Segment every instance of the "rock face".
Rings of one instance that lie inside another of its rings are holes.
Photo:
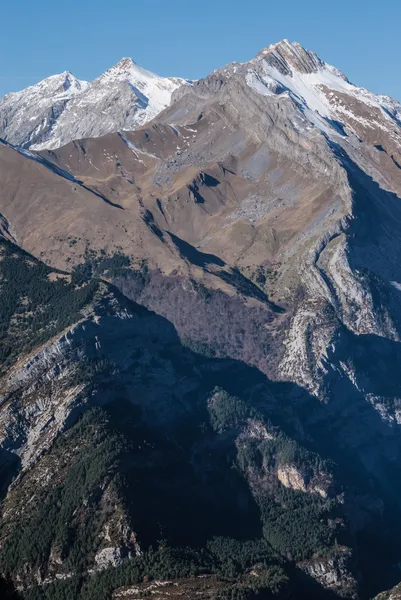
[[[35,85],[19,92],[7,94],[0,102],[0,137],[12,144],[30,149],[56,148],[72,140],[103,135],[109,132],[121,130],[130,130],[150,120],[169,105],[172,92],[185,82],[178,78],[163,78],[143,69],[129,58],[125,58],[91,83],[78,80],[69,72],[49,77]]]
[[[294,465],[282,465],[278,468],[277,475],[279,481],[287,488],[304,492],[319,493],[323,498],[327,498],[328,493],[326,489],[330,487],[331,480],[327,476],[327,474],[322,473],[318,474],[311,479],[310,479],[308,475],[301,473]]]
[[[345,591],[347,596],[356,598],[355,587],[355,581],[352,575],[352,559],[347,548],[338,548],[337,555],[333,558],[300,564],[300,568],[318,582],[325,588],[341,594]]]
[[[14,283],[12,301],[6,301],[2,341],[0,430],[5,471],[1,570],[21,586],[68,577],[88,595],[110,566],[114,569],[116,595],[152,592],[148,579],[185,581],[193,595],[199,574],[209,573],[215,595],[215,575],[226,577],[233,592],[283,595],[289,591],[296,597],[367,598],[394,584],[394,566],[399,560],[401,424],[400,199],[401,106],[395,101],[353,86],[342,73],[297,44],[284,41],[268,47],[247,63],[229,65],[190,85],[182,84],[173,92],[172,103],[147,126],[56,147],[65,131],[41,140],[53,149],[34,151],[5,142],[0,144],[0,227],[9,249],[0,262],[2,298]],[[160,83],[125,60],[89,86],[73,83],[69,108],[88,98],[92,107],[118,87],[118,100],[136,95],[133,128],[145,114],[144,100]],[[30,541],[45,522],[43,504],[51,517],[39,559]],[[104,124],[85,122],[90,135],[97,136]],[[175,83],[161,88],[159,109]],[[69,139],[81,135],[78,122],[70,126]],[[14,261],[24,260],[23,278]],[[68,295],[70,312],[59,299]],[[26,327],[32,344],[23,342]],[[30,531],[26,541],[17,532]]]

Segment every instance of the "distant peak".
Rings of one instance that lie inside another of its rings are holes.
[[[124,57],[113,67],[111,67],[115,69],[128,70],[135,66],[138,66],[132,58],[128,57]]]
[[[69,71],[65,71],[48,77],[27,89],[38,90],[47,90],[48,93],[57,93],[69,91],[72,92],[77,92],[84,88],[88,85],[86,81],[79,80]]]
[[[133,59],[128,57],[124,57],[114,65],[107,70],[103,75],[104,76],[123,74],[130,73],[133,68],[137,68],[138,66],[133,60]]]
[[[48,77],[41,81],[51,81],[56,82],[63,83],[67,81],[72,81],[76,79],[72,74],[72,73],[68,71],[64,71],[64,72],[59,73]]]
[[[132,58],[124,57],[117,63],[98,78],[103,81],[108,80],[112,81],[117,80],[129,81],[134,82],[138,79],[140,80],[157,79],[157,75],[143,68],[135,62]]]
[[[312,73],[316,72],[320,69],[325,67],[325,63],[313,52],[304,48],[298,42],[290,42],[286,38],[277,43],[270,45],[259,53],[256,58],[260,58],[264,59],[272,66],[276,68],[285,75],[290,75],[293,70],[302,73]]]
[[[64,71],[60,76],[61,80],[65,90],[66,90],[72,86],[76,85],[78,82],[77,78],[69,71]]]

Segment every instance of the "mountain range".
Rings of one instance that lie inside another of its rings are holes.
[[[166,78],[160,77],[142,68],[129,58],[124,58],[92,82],[80,81],[69,72],[52,76],[22,91],[8,94],[0,101],[0,137],[15,145],[35,150],[57,148],[75,139],[99,136],[118,130],[130,130],[149,121],[169,105],[173,91],[182,86],[190,83],[178,78]]]
[[[157,77],[126,58],[90,84],[65,72],[0,100],[0,289],[0,454],[2,499],[0,572],[27,600],[153,598],[349,598],[396,597],[400,575],[401,378],[398,370],[401,357],[401,104],[353,85],[344,74],[298,44],[285,40],[267,47],[249,62],[228,65],[197,81]]]

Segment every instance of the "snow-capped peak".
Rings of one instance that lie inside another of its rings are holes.
[[[162,77],[141,67],[131,58],[125,57],[99,77],[94,83],[98,83],[102,85],[112,85],[116,82],[125,82],[129,83],[139,99],[147,109],[147,120],[153,117],[170,104],[172,94],[185,80],[178,78]]]
[[[118,79],[124,80],[151,79],[162,79],[159,76],[141,67],[131,58],[126,57],[123,58],[116,64],[109,69],[98,78],[99,81],[112,81]]]
[[[260,52],[255,59],[263,60],[280,71],[284,75],[289,75],[294,71],[300,73],[307,74],[316,73],[326,69],[330,70],[343,80],[348,81],[347,77],[342,72],[321,60],[317,54],[304,48],[297,42],[291,42],[285,39],[277,43],[270,45]]]
[[[290,42],[285,39],[278,43],[271,45],[266,48],[258,55],[285,75],[289,75],[293,69],[301,73],[309,73],[316,72],[324,64],[315,53],[304,49],[301,45],[296,42]]]
[[[78,80],[70,71],[66,71],[59,75],[64,91],[71,89],[78,92],[87,87],[88,83],[85,81]]]
[[[77,79],[70,71],[64,71],[62,73],[50,76],[33,85],[28,87],[21,91],[8,93],[0,102],[0,106],[6,99],[15,103],[20,98],[30,98],[31,100],[36,98],[40,101],[46,98],[53,98],[60,95],[65,97],[65,93],[74,94],[83,90],[88,86],[88,82]]]
[[[124,58],[91,83],[79,80],[68,71],[49,77],[35,85],[13,94],[9,94],[0,101],[0,136],[15,145],[36,150],[56,148],[72,140],[87,137],[96,137],[110,132],[126,129],[134,129],[153,118],[170,104],[172,93],[186,81],[178,78],[161,77],[141,67],[130,58]]]
[[[358,126],[388,128],[392,136],[394,120],[399,118],[401,107],[397,102],[387,97],[375,95],[367,90],[351,84],[344,73],[320,59],[315,53],[305,49],[299,43],[282,40],[281,42],[268,46],[247,64],[246,80],[248,85],[258,93],[265,96],[278,95],[291,98],[297,105],[309,124],[331,135],[333,130],[338,133],[344,125],[357,130]],[[350,109],[351,104],[356,107],[357,103],[368,107],[367,110]],[[370,121],[362,113],[369,113]]]
[[[90,83],[78,79],[68,71],[47,78],[19,92],[9,94],[0,100],[0,137],[16,146],[35,150],[56,148],[74,139],[100,136],[111,132],[134,129],[152,119],[171,104],[172,95],[177,89],[190,83],[180,78],[162,77],[141,67],[127,56]],[[401,117],[400,103],[384,96],[379,96],[351,84],[342,72],[320,59],[317,54],[304,48],[298,43],[284,40],[267,47],[248,63],[234,63],[215,72],[224,75],[224,80],[241,77],[253,91],[263,96],[273,96],[292,100],[300,114],[294,126],[307,130],[316,127],[331,135],[333,128],[341,133],[342,126],[350,127],[358,134],[359,127],[380,128],[394,137],[394,123],[399,124]]]

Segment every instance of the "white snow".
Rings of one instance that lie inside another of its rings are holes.
[[[275,94],[269,88],[267,84],[266,77],[261,80],[254,70],[249,70],[246,76],[246,81],[249,87],[250,87],[262,95],[270,96]]]
[[[78,79],[67,71],[62,73],[51,76],[39,82],[20,91],[15,92],[11,92],[5,95],[3,101],[7,99],[8,101],[17,102],[21,99],[44,99],[50,97],[54,100],[63,100],[83,91],[88,87],[89,83],[86,81]]]
[[[174,91],[183,85],[193,85],[188,80],[171,77],[161,77],[139,66],[131,58],[125,58],[92,82],[80,81],[68,72],[52,76],[24,90],[6,95],[0,102],[0,124],[5,124],[0,132],[2,137],[13,144],[28,147],[32,150],[54,149],[74,139],[100,136],[113,131],[129,131],[145,124],[170,105]],[[363,126],[385,130],[396,141],[394,132],[401,120],[401,105],[387,96],[377,95],[351,84],[341,72],[334,67],[323,62],[314,54],[305,50],[298,44],[284,41],[268,47],[248,63],[234,63],[218,71],[228,78],[243,69],[247,85],[269,102],[268,97],[290,98],[297,104],[301,113],[295,127],[307,131],[316,127],[332,136],[340,135],[332,121],[346,122],[349,127]],[[371,110],[354,112],[347,98],[343,103],[337,94],[343,94],[365,104]],[[198,129],[186,127],[186,131],[196,134]]]
[[[146,110],[148,114],[154,116],[163,110],[170,104],[172,94],[182,83],[189,83],[184,80],[179,78],[165,77],[161,77],[141,67],[130,58],[123,58],[119,63],[107,71],[96,80],[104,84],[111,84],[116,81],[127,81],[133,86],[134,90],[138,90],[143,101],[147,103]]]
[[[71,73],[66,72],[49,77],[19,92],[11,93],[0,99],[0,121],[3,114],[6,131],[0,131],[1,135],[15,145],[28,146],[33,150],[54,149],[74,139],[99,136],[121,129],[132,130],[152,119],[170,104],[172,93],[183,84],[190,85],[186,80],[170,77],[161,77],[142,68],[131,59],[122,59],[119,63],[90,83],[78,80]]]
[[[260,94],[266,96],[277,95],[290,96],[298,105],[304,114],[312,124],[326,132],[331,128],[326,119],[341,121],[342,116],[347,116],[359,121],[365,126],[387,129],[387,125],[393,122],[391,115],[396,119],[401,117],[401,105],[387,96],[379,96],[363,88],[359,88],[348,82],[343,73],[331,65],[321,61],[316,55],[312,54],[312,60],[315,68],[313,72],[303,73],[286,63],[290,74],[285,74],[271,64],[266,58],[267,54],[274,52],[274,46],[268,48],[248,63],[250,67],[246,76],[247,85]],[[335,92],[346,94],[370,106],[380,110],[382,119],[371,121],[353,113],[347,108],[335,102]],[[284,40],[291,52],[299,56],[299,46]],[[283,59],[278,56],[279,61],[283,64]],[[254,70],[258,68],[259,74]]]

